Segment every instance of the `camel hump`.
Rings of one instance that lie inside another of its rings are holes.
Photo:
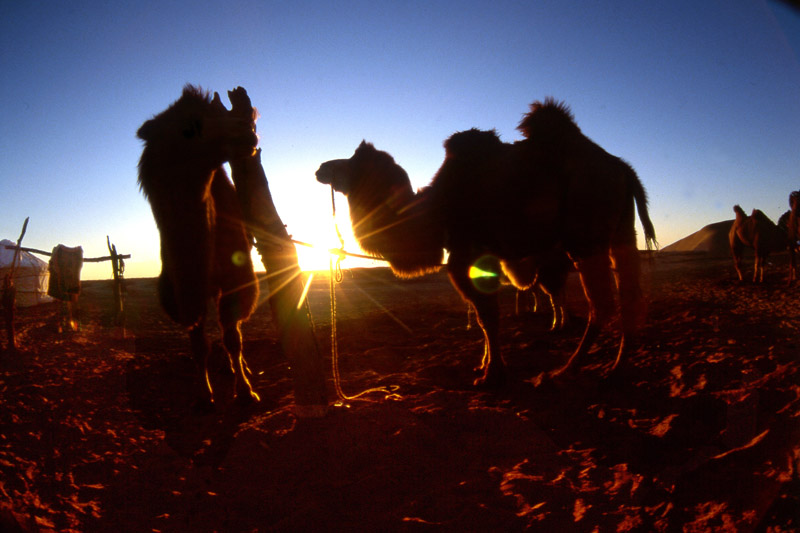
[[[569,107],[566,103],[557,101],[551,97],[547,97],[543,102],[535,101],[531,104],[529,113],[524,115],[517,128],[527,139],[533,139],[544,140],[550,138],[579,134],[580,130]]]
[[[771,226],[775,226],[775,223],[764,213],[758,209],[754,209],[750,216],[756,219],[762,223],[767,224]]]
[[[503,143],[499,138],[495,130],[480,130],[472,127],[472,129],[455,133],[445,141],[444,145],[446,153],[446,157],[451,158],[455,157],[460,158],[466,157],[473,158],[481,154],[496,150],[502,147]]]

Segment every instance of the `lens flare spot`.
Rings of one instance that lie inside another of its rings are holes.
[[[471,279],[482,278],[493,278],[499,275],[495,272],[487,271],[480,268],[474,265],[470,267],[468,275]]]
[[[244,266],[247,261],[247,255],[244,251],[236,250],[232,255],[231,260],[233,265],[238,266]]]
[[[469,267],[468,275],[474,287],[479,291],[487,294],[497,292],[500,286],[500,262],[498,258],[492,255],[483,255]]]

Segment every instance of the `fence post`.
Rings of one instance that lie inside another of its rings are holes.
[[[8,351],[12,353],[16,351],[16,342],[14,320],[15,322],[16,298],[16,288],[14,284],[14,280],[21,252],[21,244],[26,232],[30,217],[26,217],[19,237],[17,241],[12,262],[11,268],[3,281],[1,304],[2,303],[4,319],[7,333]]]
[[[114,306],[113,310],[114,320],[114,325],[123,327],[123,337],[124,335],[124,294],[125,290],[123,277],[124,267],[124,261],[118,253],[115,246],[110,241],[110,237],[107,235],[107,244],[111,259],[114,284],[113,292],[114,296]]]

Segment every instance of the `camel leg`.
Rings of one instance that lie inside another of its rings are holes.
[[[515,315],[519,316],[523,313],[530,312],[536,312],[537,308],[537,296],[534,288],[530,288],[528,289],[517,289],[515,296]]]
[[[758,277],[760,265],[760,259],[757,253],[754,256],[754,266],[753,279],[753,283],[757,283],[758,281]]]
[[[484,373],[474,381],[474,386],[496,387],[501,385],[505,380],[505,364],[499,349],[499,305],[496,293],[483,293],[475,287],[469,277],[470,262],[454,260],[452,254],[448,263],[448,274],[454,286],[466,301],[474,308],[478,323],[484,334],[484,353],[480,369]]]
[[[213,392],[208,373],[208,361],[210,350],[209,344],[204,331],[204,317],[197,324],[190,328],[189,333],[191,348],[197,371],[198,380],[197,391],[197,400],[196,407],[202,410],[210,410],[213,406],[214,401]]]
[[[570,315],[566,305],[566,291],[565,287],[566,279],[564,283],[558,291],[556,297],[556,302],[559,308],[560,316],[559,329],[564,329],[568,324],[570,319]]]
[[[260,397],[253,389],[248,377],[251,373],[243,354],[242,343],[242,338],[240,326],[242,317],[241,307],[237,293],[233,293],[221,297],[217,303],[220,326],[222,330],[224,349],[234,370],[235,380],[235,393],[238,401],[244,403],[260,401]]]
[[[547,290],[543,288],[542,292],[546,295],[551,307],[552,313],[552,318],[551,325],[549,329],[550,331],[554,331],[559,328],[560,318],[559,307],[553,294]]]
[[[556,331],[562,329],[566,326],[567,318],[567,314],[565,304],[565,297],[563,284],[559,283],[559,287],[554,289],[550,287],[546,288],[543,287],[543,292],[547,297],[551,307],[553,316],[550,328],[550,331]]]
[[[576,360],[584,356],[592,346],[602,328],[610,319],[614,312],[615,303],[609,256],[605,254],[599,254],[575,261],[589,306],[589,314],[586,329],[580,343],[565,365],[552,374],[556,376],[570,369]]]
[[[563,329],[566,327],[568,316],[564,302],[564,298],[563,291],[561,291],[555,295],[549,295],[551,305],[553,310],[553,322],[549,331],[554,331]]]
[[[741,270],[742,250],[742,243],[734,237],[731,239],[730,246],[735,268],[739,279],[739,281],[743,281],[743,275]]]
[[[223,325],[223,343],[225,350],[230,358],[235,361],[236,379],[236,395],[238,401],[248,403],[246,402],[260,401],[260,397],[253,389],[247,375],[249,373],[242,350],[242,340],[240,327],[240,323],[234,320]]]
[[[554,298],[552,294],[548,294],[549,301],[552,309],[553,316],[553,320],[551,324],[550,331],[555,331],[559,328],[560,318],[560,309]]]
[[[557,255],[551,255],[542,267],[540,271],[541,282],[540,286],[549,299],[553,312],[553,320],[550,330],[554,331],[558,329],[563,329],[566,323],[565,294],[565,287],[570,266],[568,257],[560,250]]]
[[[622,331],[623,335],[617,357],[612,367],[612,371],[616,369],[625,355],[625,351],[629,352],[636,345],[632,341],[636,336],[641,325],[645,314],[645,308],[644,299],[640,284],[641,273],[639,253],[635,246],[619,246],[612,248],[613,269],[619,294]]]
[[[755,263],[754,280],[755,283],[757,274],[758,278],[758,282],[763,284],[764,274],[764,269],[766,262],[766,256],[761,255],[756,253]]]

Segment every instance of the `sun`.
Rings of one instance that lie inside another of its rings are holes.
[[[343,196],[337,193],[336,198],[335,217],[331,203],[330,189],[322,186],[310,186],[305,195],[300,197],[287,195],[276,186],[275,203],[289,234],[294,241],[300,268],[304,271],[328,271],[331,264],[337,262],[338,254],[330,251],[343,248],[348,252],[361,255],[366,254],[359,246],[353,234],[347,202]],[[380,261],[348,256],[342,259],[341,267],[346,269],[359,267],[382,266],[387,265]]]
[[[386,262],[380,259],[368,259],[364,257],[364,253],[353,240],[345,240],[345,254],[339,254],[340,246],[337,242],[328,246],[317,246],[311,247],[300,244],[295,245],[298,256],[298,262],[302,271],[327,271],[341,259],[340,266],[344,269],[389,266]],[[356,254],[362,257],[355,257],[349,254]]]
[[[313,248],[296,244],[295,246],[297,251],[299,267],[304,271],[312,271],[329,270],[330,262],[336,260],[333,254],[328,251],[335,246],[327,246],[323,244],[313,246]]]

